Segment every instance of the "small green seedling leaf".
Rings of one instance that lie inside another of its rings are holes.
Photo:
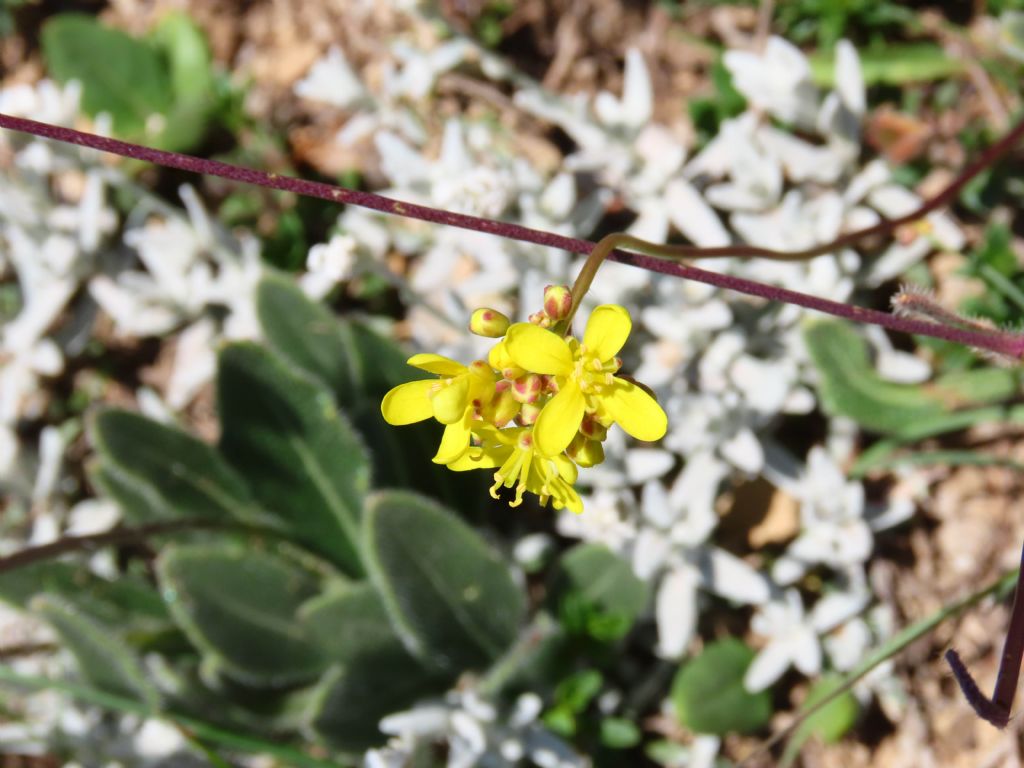
[[[568,624],[576,624],[579,619],[585,626],[575,628],[602,640],[614,640],[627,633],[636,619],[645,611],[650,595],[646,583],[637,578],[628,564],[619,556],[600,544],[580,544],[568,551],[561,559],[552,592],[560,606],[560,613]]]
[[[436,504],[415,494],[402,492],[382,492],[370,498],[364,524],[364,547],[370,576],[383,598],[389,614],[407,648],[428,667],[447,672],[486,668],[511,646],[520,630],[526,609],[523,591],[514,583],[508,564],[470,527]]]
[[[629,749],[640,743],[642,736],[640,729],[634,722],[625,718],[613,717],[605,717],[600,724],[600,740],[602,745],[610,749]]]
[[[676,675],[670,696],[681,724],[699,733],[718,734],[755,731],[767,723],[772,713],[770,692],[748,693],[743,684],[743,677],[755,655],[754,651],[739,640],[730,638],[711,644],[698,656],[685,664]]]
[[[803,746],[810,738],[816,737],[829,744],[839,741],[855,724],[860,712],[859,704],[851,692],[846,691],[821,709],[811,715],[800,724],[790,738],[780,762],[780,767],[792,765]],[[829,676],[819,681],[813,686],[801,708],[808,709],[834,692],[843,682],[840,676]]]

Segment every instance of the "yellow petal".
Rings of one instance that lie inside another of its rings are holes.
[[[443,356],[431,353],[422,353],[410,357],[407,361],[408,365],[433,373],[444,376],[455,376],[465,372],[467,367],[460,363]]]
[[[433,409],[430,398],[431,389],[437,384],[437,380],[422,380],[402,384],[389,391],[382,400],[381,411],[384,418],[390,425],[404,425],[418,422],[430,418],[433,414]]]
[[[454,461],[447,463],[448,468],[454,471],[466,471],[476,469],[491,469],[501,466],[513,449],[506,447],[495,447],[489,448],[471,447]]]
[[[530,372],[544,374],[567,375],[573,370],[573,356],[568,344],[563,338],[550,331],[528,323],[517,323],[510,327],[504,343],[508,353],[516,364]]]
[[[555,456],[563,451],[569,444],[578,430],[583,418],[585,407],[584,397],[575,380],[571,378],[554,397],[543,406],[534,427],[534,439],[537,450],[544,456]]]
[[[468,402],[469,382],[469,376],[461,376],[456,378],[445,380],[439,391],[432,397],[433,415],[438,421],[444,424],[451,424],[462,419],[467,409]]]
[[[591,314],[584,333],[583,342],[589,352],[593,353],[599,360],[606,361],[615,356],[621,349],[625,343],[631,330],[631,319],[627,310],[619,305],[602,305],[595,308]]]
[[[457,460],[465,453],[470,446],[472,417],[471,413],[467,411],[463,418],[446,426],[437,452],[432,461],[439,464],[448,464]]]
[[[578,469],[576,464],[563,454],[552,457],[554,463],[558,474],[561,478],[571,485],[575,483],[578,477]]]
[[[660,405],[643,389],[626,380],[615,377],[611,392],[601,398],[601,404],[607,415],[616,422],[629,434],[638,440],[651,441],[659,440],[665,435],[667,428],[667,417]]]

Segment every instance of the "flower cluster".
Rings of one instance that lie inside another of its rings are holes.
[[[469,329],[477,335],[499,339],[485,360],[477,360],[466,366],[438,354],[416,354],[407,363],[440,377],[397,385],[384,397],[380,410],[391,425],[405,425],[433,418],[446,426],[434,461],[453,470],[496,469],[491,494],[497,500],[499,487],[516,488],[512,506],[521,504],[525,491],[539,496],[542,506],[551,501],[555,508],[582,512],[582,502],[574,487],[579,468],[602,463],[607,429],[615,422],[634,438],[651,442],[665,436],[668,417],[645,388],[617,374],[623,362],[617,357],[633,326],[627,310],[619,305],[599,305],[589,317],[582,341],[558,332],[570,319],[574,300],[567,286],[547,286],[544,295],[544,309],[530,316],[530,321],[513,324],[499,311],[483,307],[472,314]]]

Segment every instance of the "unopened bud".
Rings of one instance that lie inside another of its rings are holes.
[[[512,395],[516,401],[526,404],[536,402],[542,391],[543,377],[532,372],[520,377],[513,382],[511,389]]]
[[[537,420],[541,411],[541,407],[534,404],[523,404],[517,418],[517,422],[523,426],[529,426],[534,424]]]
[[[491,402],[488,411],[489,421],[499,428],[505,425],[519,414],[521,406],[513,397],[510,389],[504,389],[502,390],[497,390]]]
[[[551,320],[543,310],[529,315],[528,320],[531,324],[537,325],[543,328],[549,328],[551,324]]]
[[[510,324],[509,318],[497,310],[489,308],[479,308],[474,311],[469,322],[469,330],[474,334],[490,338],[496,338],[504,336]]]
[[[544,311],[546,315],[554,321],[559,321],[567,317],[571,311],[573,300],[572,293],[568,286],[562,285],[548,285],[544,291]]]
[[[590,439],[578,432],[566,450],[566,454],[580,467],[585,468],[594,466],[603,462],[605,457],[603,446],[601,442]]]

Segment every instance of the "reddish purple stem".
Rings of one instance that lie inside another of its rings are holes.
[[[165,166],[345,204],[351,204],[387,213],[589,255],[597,244],[587,240],[572,238],[515,224],[445,211],[324,183],[267,173],[218,161],[155,149],[46,123],[0,114],[0,127]],[[1015,359],[1024,356],[1024,338],[1005,333],[977,331],[950,327],[832,301],[791,290],[640,254],[614,251],[610,259],[652,271],[693,280],[769,300],[793,304],[856,322],[875,324],[895,331],[934,337],[997,353]],[[806,253],[824,253],[864,237],[890,231],[901,224],[914,221],[953,197],[970,179],[1007,151],[1024,133],[1023,120],[1002,139],[990,147],[944,191],[911,214],[842,236],[836,241],[818,247]],[[694,249],[693,256],[736,255],[749,257],[778,255],[775,251],[745,246],[715,249]]]
[[[983,694],[956,651],[952,649],[947,650],[945,658],[967,701],[980,717],[998,728],[1004,728],[1008,724],[1019,680],[1022,661],[1024,657],[1024,595],[1024,548],[1022,548],[1021,563],[1011,614],[999,666],[993,696],[989,698]]]

